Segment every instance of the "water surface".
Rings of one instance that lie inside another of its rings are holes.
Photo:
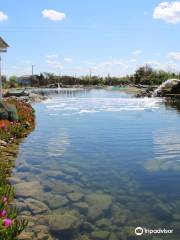
[[[180,189],[180,116],[175,108],[166,105],[162,99],[154,98],[150,99],[146,98],[139,99],[119,91],[97,90],[86,90],[65,94],[52,95],[47,101],[35,105],[37,120],[36,130],[21,144],[14,175],[24,182],[38,181],[42,189],[41,193],[28,196],[17,196],[22,203],[26,203],[26,209],[22,209],[21,214],[32,216],[32,222],[36,220],[36,225],[46,225],[53,239],[75,239],[79,240],[96,239],[122,240],[129,239],[138,239],[133,232],[137,226],[153,229],[161,228],[174,229],[174,235],[150,236],[146,235],[143,239],[169,239],[178,240],[180,236]],[[48,216],[60,216],[64,214],[74,217],[75,226],[69,226],[64,230],[50,222],[45,223],[42,219]],[[36,199],[48,207],[43,211],[32,210],[32,199]],[[30,229],[35,233],[34,238],[38,239],[33,222]]]

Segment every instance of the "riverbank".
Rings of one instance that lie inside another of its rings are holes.
[[[16,207],[14,207],[14,201],[15,193],[14,189],[11,184],[11,178],[12,174],[15,164],[15,160],[18,152],[19,144],[22,140],[25,137],[34,129],[35,125],[35,117],[34,110],[30,104],[22,100],[13,98],[5,98],[0,104],[0,168],[0,239],[6,240],[10,240],[12,239],[16,240],[21,233],[26,227],[28,223],[27,219],[18,217]]]

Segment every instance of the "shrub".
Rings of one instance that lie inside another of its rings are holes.
[[[15,106],[11,104],[4,102],[0,102],[0,120],[5,119],[7,119],[11,121],[17,121],[18,119],[17,110]]]
[[[2,102],[0,102],[0,117],[1,121],[3,119],[8,119],[8,113],[4,106]]]
[[[1,103],[4,108],[1,107],[1,109],[8,109],[8,116],[5,120],[4,116],[0,121],[0,139],[7,141],[12,138],[21,138],[27,135],[27,133],[33,129],[35,125],[35,120],[34,111],[32,107],[28,104],[24,102],[13,99],[10,99],[5,102]]]

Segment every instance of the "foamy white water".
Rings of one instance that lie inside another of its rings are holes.
[[[52,114],[74,115],[80,115],[96,113],[101,112],[111,112],[132,111],[136,111],[155,110],[159,108],[160,104],[162,101],[161,99],[153,98],[98,98],[100,97],[94,98],[79,98],[77,97],[67,98],[57,97],[59,98],[49,99],[43,103],[46,105],[46,111]]]

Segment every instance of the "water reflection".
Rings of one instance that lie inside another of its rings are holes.
[[[167,129],[161,130],[155,133],[154,140],[154,147],[155,155],[154,159],[147,162],[146,164],[146,168],[152,171],[158,170],[176,170],[176,171],[180,170],[180,161],[179,163],[180,155],[180,135],[172,128]]]
[[[68,134],[66,130],[67,129],[58,129],[57,133],[56,131],[56,136],[52,138],[48,139],[48,156],[52,157],[55,156],[63,156],[65,152],[67,149],[67,148],[70,144],[70,142]]]
[[[179,115],[180,111],[180,99],[170,99],[172,100],[167,100],[165,103],[165,105],[168,110],[172,110],[172,109],[176,110]]]

